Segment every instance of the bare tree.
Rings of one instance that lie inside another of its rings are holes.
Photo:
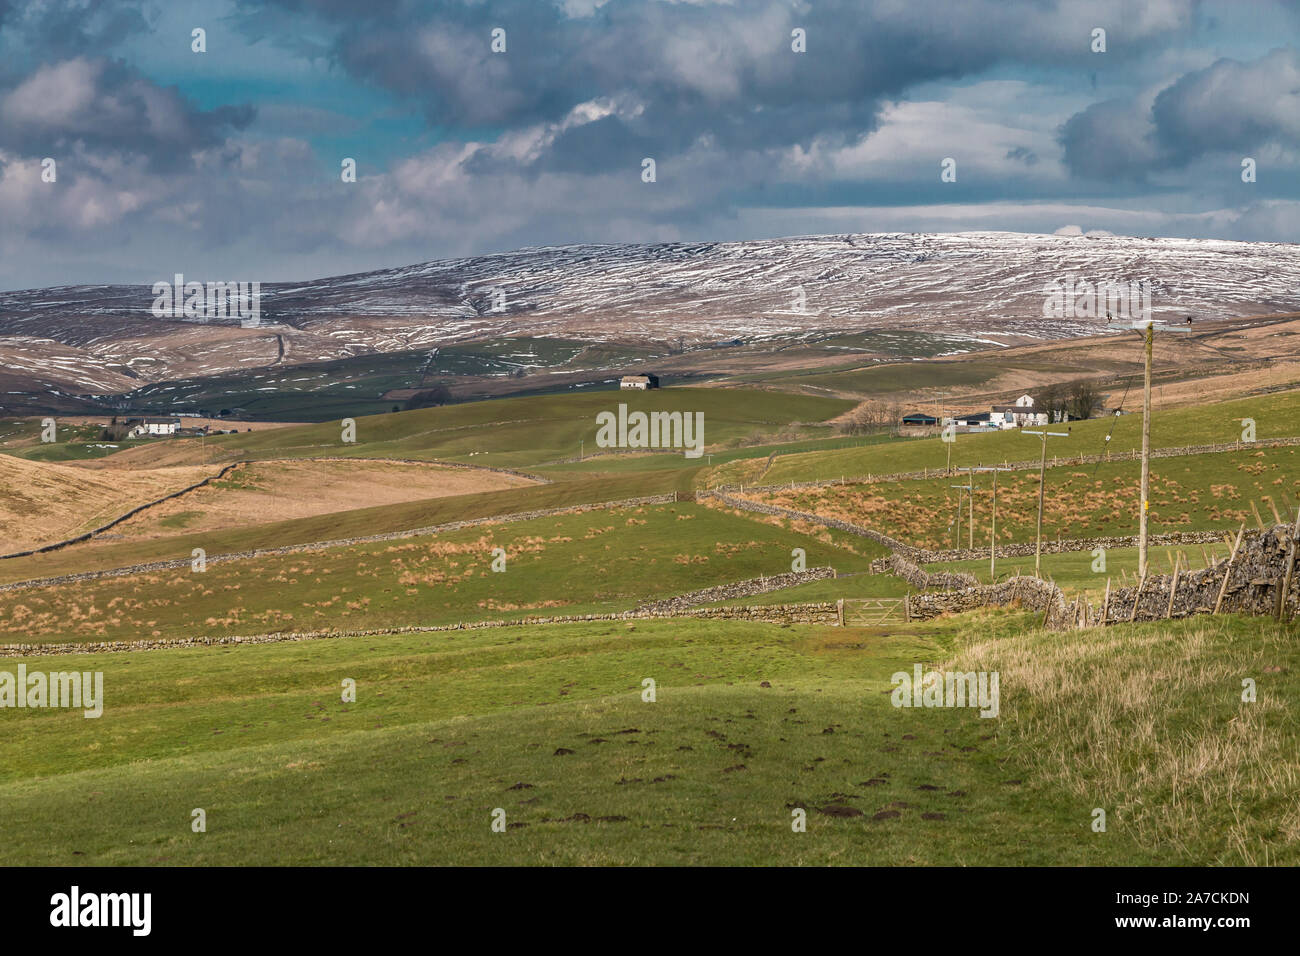
[[[1042,387],[1034,396],[1035,411],[1047,413],[1048,421],[1059,421],[1063,415],[1068,412],[1068,395],[1066,391],[1061,385],[1053,383]]]
[[[1066,410],[1071,419],[1082,420],[1091,418],[1100,407],[1102,403],[1102,397],[1094,382],[1085,379],[1077,381],[1071,384],[1066,402]]]
[[[863,435],[898,431],[901,415],[901,408],[897,402],[887,404],[882,401],[870,400],[862,403],[849,414],[840,425],[841,432],[850,435]]]

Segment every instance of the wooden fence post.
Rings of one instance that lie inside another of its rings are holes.
[[[845,621],[844,608],[844,599],[842,598],[837,600],[837,626],[844,626]]]
[[[1238,550],[1241,543],[1244,530],[1244,523],[1240,528],[1237,536],[1232,548],[1225,570],[1224,578],[1212,613],[1217,615],[1220,611]]]
[[[1139,606],[1140,597],[1145,580],[1146,575],[1144,573],[1140,578],[1134,596],[1134,604],[1130,615],[1129,622],[1133,622],[1136,618]]]
[[[1288,615],[1286,611],[1289,588],[1295,565],[1297,545],[1297,536],[1300,536],[1300,510],[1297,511],[1297,519],[1292,531],[1287,563],[1279,597],[1278,608],[1278,622],[1284,621]]]
[[[1170,593],[1166,617],[1168,619],[1172,618],[1177,588],[1181,566],[1181,554],[1176,561],[1170,587]]]

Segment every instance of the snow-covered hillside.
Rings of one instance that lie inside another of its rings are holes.
[[[409,348],[511,333],[628,341],[686,338],[687,343],[829,331],[893,328],[951,333],[985,340],[990,336],[1058,338],[1094,333],[1104,321],[1043,316],[1046,284],[1063,280],[1148,282],[1155,316],[1210,319],[1300,310],[1300,245],[1179,239],[966,233],[841,235],[752,241],[545,247],[295,283],[275,282],[264,276],[186,276],[203,281],[262,280],[263,329],[238,329],[238,319],[218,320],[214,326],[152,316],[153,292],[146,286],[62,287],[0,294],[0,356],[7,336],[67,345],[84,355],[87,383],[123,373],[146,380],[232,370],[275,361],[281,347],[287,363]]]

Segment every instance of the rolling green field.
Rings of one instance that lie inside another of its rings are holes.
[[[0,443],[17,441],[26,443],[5,448],[2,453],[35,461],[65,462],[104,458],[122,450],[164,441],[159,438],[137,438],[112,441],[102,439],[103,428],[95,425],[60,423],[56,421],[55,442],[40,441],[44,428],[39,418],[0,420]]]
[[[205,461],[214,464],[248,458],[340,457],[442,459],[492,467],[531,468],[541,462],[577,455],[585,439],[587,451],[595,452],[595,415],[625,402],[633,409],[704,412],[706,443],[733,441],[786,431],[793,423],[810,422],[813,434],[827,430],[815,424],[852,406],[848,402],[818,398],[795,398],[765,391],[683,388],[637,393],[605,393],[501,400],[362,418],[356,421],[356,443],[342,443],[340,424],[309,425],[209,437],[202,446],[194,439],[161,440],[144,452],[170,464]],[[464,519],[691,490],[706,459],[674,455],[613,455],[542,469],[555,484],[365,508],[362,495],[355,510],[312,518],[268,522],[223,532],[121,542],[106,538],[52,553],[0,562],[0,583],[186,557],[196,546],[215,554],[410,529]],[[776,446],[761,444],[733,449],[729,454],[766,458]],[[154,460],[136,458],[131,465],[142,468]],[[830,439],[833,445],[860,440]]]
[[[1235,442],[1242,437],[1242,418],[1254,418],[1257,439],[1300,436],[1300,392],[1284,392],[1273,395],[1194,407],[1152,412],[1152,448],[1160,448]],[[944,468],[948,460],[948,446],[938,437],[872,446],[868,448],[781,455],[762,481],[767,484],[838,479],[842,476],[861,476]],[[1052,431],[1069,431],[1070,438],[1049,439],[1049,456],[1102,455],[1108,446],[1112,454],[1130,452],[1141,447],[1141,414],[1137,414],[1069,423]],[[1040,439],[1011,430],[988,433],[959,433],[951,448],[951,462],[954,467],[1036,459],[1040,452]],[[735,465],[733,471],[719,467],[710,477],[710,484],[755,480]]]
[[[761,382],[786,388],[811,388],[861,398],[865,398],[956,387],[971,389],[987,385],[1000,377],[1061,371],[1061,361],[1029,357],[1001,356],[995,353],[983,352],[968,358],[959,358],[935,362],[879,361],[872,364],[850,363],[842,367],[805,369],[795,371],[741,374],[730,379],[738,383]],[[938,336],[923,336],[893,341],[876,339],[867,333],[864,342],[880,341],[882,353],[903,358],[927,358],[956,351],[969,351],[980,346],[972,341]],[[830,341],[841,343],[838,347],[850,350],[858,337],[842,336]],[[1093,369],[1080,365],[1079,375],[1090,374]],[[934,399],[920,400],[920,408],[934,403]]]
[[[120,541],[107,537],[53,552],[0,561],[0,583],[168,560],[188,560],[193,548],[202,548],[211,555],[323,541],[427,527],[462,520],[685,491],[689,491],[696,470],[639,472],[605,479],[587,479],[353,509],[348,511],[199,533],[179,533],[170,537]]]
[[[839,599],[887,599],[900,598],[914,590],[903,580],[893,575],[851,571],[834,579],[814,581],[758,595],[715,602],[711,606],[759,605],[804,602],[833,602]]]
[[[799,429],[801,433],[822,434],[826,437],[798,438],[776,443],[760,443],[710,452],[703,458],[689,459],[680,454],[601,454],[579,461],[539,467],[533,470],[541,475],[616,474],[637,471],[661,470],[720,466],[726,463],[742,460],[751,463],[756,473],[761,472],[769,456],[805,452],[867,447],[897,440],[885,435],[857,436],[832,435],[830,427],[812,426]]]
[[[808,567],[831,566],[848,571],[865,569],[875,550],[866,555],[691,503],[608,510],[472,528],[440,535],[212,564],[202,573],[187,568],[0,593],[0,641],[177,639],[198,634],[242,634],[329,628],[377,628],[544,615],[603,613],[628,610],[640,601],[791,570],[793,547],[804,548]],[[505,571],[491,570],[497,547],[505,550]]]
[[[709,446],[755,435],[775,434],[793,422],[820,422],[853,407],[849,401],[738,389],[667,388],[643,392],[602,392],[506,399],[356,418],[356,442],[344,443],[338,421],[209,438],[205,444],[210,462],[246,458],[322,456],[440,458],[501,467],[524,467],[558,459],[578,457],[585,440],[587,452],[596,453],[596,415],[625,403],[629,410],[703,412],[705,441]]]
[[[680,618],[503,627],[275,643],[4,659],[0,669],[102,671],[106,693],[102,718],[64,709],[0,708],[0,863],[89,865],[389,864],[1206,865],[1300,863],[1299,726],[1290,705],[1300,687],[1297,627],[1232,616],[1048,633],[1019,608],[871,627],[850,605],[847,627]],[[791,570],[794,548],[843,575],[719,604],[897,600],[912,589],[893,575],[864,573],[882,545],[816,524],[683,500],[494,524],[417,537],[0,593],[0,642],[57,643],[349,630],[614,612],[688,591]],[[382,505],[327,514],[192,533],[187,510],[157,523],[159,537],[96,541],[0,564],[0,582],[135,564],[361,536],[511,513],[694,490],[742,469],[775,482],[868,463],[856,473],[908,470],[947,451],[939,440],[831,437],[827,421],[852,403],[756,390],[672,388],[657,391],[534,397],[358,418],[356,445],[343,445],[337,422],[209,438],[210,460],[343,456],[445,459],[540,471],[554,483]],[[1300,448],[1242,450],[1153,462],[1152,530],[1232,529],[1300,501]],[[932,548],[966,543],[966,513],[956,529],[950,477],[768,493],[776,504],[847,519]],[[1045,534],[1055,538],[1134,533],[1136,462],[1049,469]],[[583,440],[593,452],[596,413],[621,403],[648,410],[703,411],[714,461],[670,455],[605,456],[572,462]],[[1156,445],[1232,440],[1251,416],[1262,439],[1292,431],[1300,396],[1285,394],[1159,415]],[[975,709],[892,707],[891,676],[914,665],[1000,673],[999,717],[985,720]],[[1087,552],[1044,556],[1044,572],[1069,592],[1097,592],[1135,568],[1134,549],[1110,549],[1103,574]],[[1032,541],[1037,471],[1001,476],[998,541]],[[958,437],[953,463],[1032,456],[1036,441],[1003,433]],[[1073,446],[1093,450],[1112,422],[1071,423]],[[975,547],[987,546],[988,476],[977,479]],[[184,442],[129,453],[139,467],[153,454],[184,457]],[[1137,420],[1118,420],[1112,449],[1132,448]],[[1000,577],[1032,568],[1033,557],[998,560]],[[988,576],[987,560],[934,566]],[[1258,702],[1241,703],[1241,678],[1258,681]],[[236,473],[210,490],[234,494],[246,477]],[[206,812],[206,833],[190,828],[194,809]],[[1107,832],[1091,829],[1097,808],[1107,811]],[[1202,549],[1181,547],[1197,568]],[[1155,548],[1159,571],[1171,550]]]
[[[321,416],[336,414],[329,422],[205,437],[102,442],[95,426],[60,425],[57,442],[10,449],[9,453],[33,459],[58,461],[108,457],[121,450],[152,443],[162,456],[187,456],[191,462],[221,462],[250,458],[323,456],[437,458],[501,467],[522,467],[598,454],[596,414],[627,404],[629,410],[699,412],[704,414],[704,442],[716,451],[750,454],[749,445],[764,445],[794,427],[807,437],[829,439],[831,430],[821,423],[853,407],[850,401],[750,389],[679,387],[644,392],[609,390],[528,396],[393,412],[394,401],[383,401],[363,408],[304,397]],[[41,430],[38,418],[0,422],[0,436],[36,438]],[[294,420],[299,411],[278,405],[253,420]],[[355,441],[344,443],[340,419],[346,416],[355,419]],[[653,456],[669,462],[685,458],[679,453]],[[702,460],[685,459],[687,467]]]
[[[1026,631],[1023,615],[1005,613],[889,630],[689,621],[586,624],[24,661],[29,668],[96,669],[104,672],[105,712],[98,720],[61,710],[6,710],[0,744],[0,862],[72,865],[321,864],[930,864],[1216,864],[1297,862],[1296,725],[1282,702],[1300,690],[1295,634],[1236,618],[1063,635]],[[891,673],[951,661],[953,666],[1001,670],[1000,716],[982,720],[976,710],[891,707]],[[1259,678],[1259,703],[1239,702],[1239,675]],[[1109,812],[1105,834],[1090,829],[1097,806]],[[341,701],[344,679],[356,681],[356,702]],[[195,808],[206,813],[206,833],[190,828]],[[791,829],[796,809],[806,810],[806,833]],[[504,811],[505,832],[492,831],[493,811]],[[646,678],[656,682],[653,703],[641,697]],[[1135,700],[1124,691],[1136,682],[1150,692]]]

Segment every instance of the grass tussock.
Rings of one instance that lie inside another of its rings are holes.
[[[1031,633],[979,641],[956,656],[953,668],[999,671],[1003,701],[1001,732],[1007,744],[1032,758],[1035,774],[1046,784],[1107,812],[1109,829],[1121,828],[1145,848],[1167,850],[1172,858],[1227,865],[1294,863],[1300,858],[1300,749],[1293,703],[1297,698],[1300,651],[1296,631],[1256,619],[1227,617],[1080,632],[1066,636]],[[1255,702],[1243,701],[1245,679],[1255,681]]]

